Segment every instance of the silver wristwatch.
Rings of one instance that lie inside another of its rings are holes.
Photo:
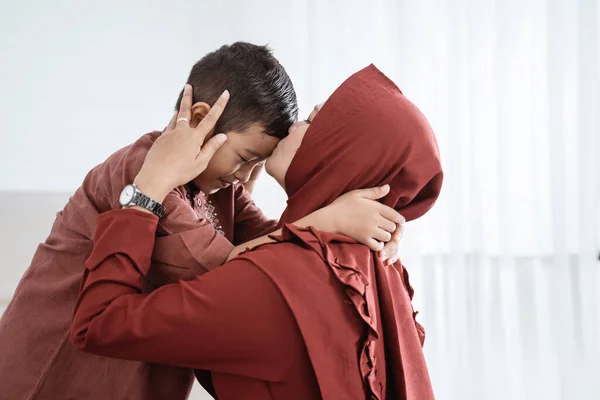
[[[122,191],[120,195],[120,203],[122,207],[139,206],[144,208],[150,211],[159,217],[159,218],[163,216],[166,210],[164,206],[160,203],[143,194],[134,184],[128,184]]]

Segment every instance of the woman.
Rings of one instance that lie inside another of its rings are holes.
[[[157,221],[156,216],[129,208],[99,215],[95,243],[74,316],[70,340],[82,350],[105,356],[192,367],[211,371],[215,392],[219,399],[433,399],[433,395],[422,351],[424,332],[414,319],[407,272],[399,262],[386,267],[370,249],[346,237],[287,224],[329,203],[341,194],[357,188],[386,184],[391,187],[383,202],[401,212],[409,221],[422,215],[432,207],[441,189],[442,174],[436,140],[425,118],[380,71],[372,65],[349,78],[307,122],[295,124],[269,160],[266,170],[283,186],[289,197],[288,206],[281,219],[282,235],[272,239],[277,243],[264,245],[195,280],[162,287],[150,295],[141,295],[140,278],[147,273]],[[183,163],[182,157],[173,157],[156,170],[143,168],[138,177],[148,193],[167,193],[178,181],[171,177],[177,173],[193,175],[204,161]],[[147,165],[158,164],[159,147],[148,155]],[[173,140],[173,149],[164,148],[175,155],[177,140]]]

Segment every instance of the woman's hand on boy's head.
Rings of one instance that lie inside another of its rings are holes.
[[[389,184],[385,186],[351,191],[341,196],[330,205],[322,210],[327,210],[332,219],[336,232],[350,237],[360,243],[367,245],[371,250],[381,252],[384,248],[384,244],[390,242],[395,236],[398,240],[399,230],[398,226],[404,224],[406,219],[395,210],[376,201],[389,193]],[[392,246],[387,249],[393,251]]]
[[[164,132],[154,143],[148,152],[143,165],[134,182],[142,192],[156,201],[161,202],[171,190],[178,186],[188,183],[204,171],[209,161],[217,150],[227,139],[226,134],[219,134],[204,143],[205,139],[214,128],[229,99],[229,94],[226,90],[220,97],[202,121],[194,128],[190,127],[192,100],[192,87],[186,84],[179,112],[174,116]]]

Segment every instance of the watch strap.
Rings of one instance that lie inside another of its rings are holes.
[[[163,216],[166,210],[166,208],[160,203],[143,194],[136,186],[136,190],[130,205],[140,206],[150,211],[159,217],[159,218]]]

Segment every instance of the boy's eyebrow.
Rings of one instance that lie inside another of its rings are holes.
[[[254,151],[247,148],[245,148],[245,151],[254,156],[258,157],[260,159],[265,159],[269,157],[255,152]]]

